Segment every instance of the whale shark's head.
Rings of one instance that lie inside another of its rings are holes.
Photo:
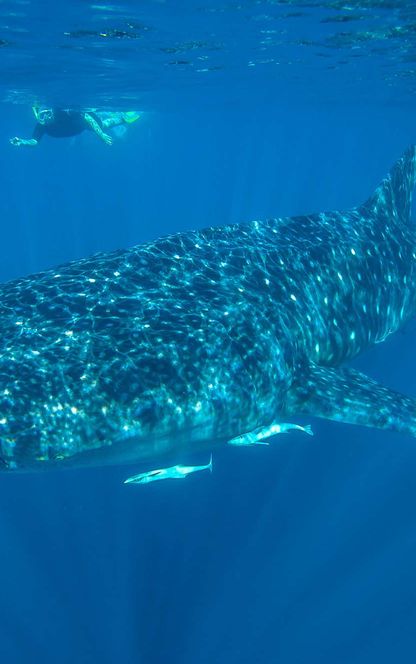
[[[285,395],[290,372],[283,353],[277,350],[272,331],[257,338],[253,346],[255,322],[250,312],[248,322],[244,322],[241,306],[236,313],[236,324],[211,321],[203,328],[198,317],[180,313],[174,319],[170,308],[157,318],[152,310],[147,317],[131,318],[138,306],[136,297],[127,308],[127,298],[120,297],[126,312],[121,316],[119,300],[104,300],[105,294],[92,292],[97,277],[83,277],[81,286],[71,277],[64,286],[57,287],[61,272],[27,282],[4,286],[0,298],[3,343],[0,347],[0,467],[10,470],[29,470],[72,465],[76,466],[138,461],[161,457],[172,452],[209,447],[210,442],[230,439],[239,433],[269,421],[280,405],[280,397]],[[21,308],[17,314],[16,300]]]
[[[71,465],[77,466],[140,461],[169,454],[171,450],[202,447],[210,440],[233,433],[232,421],[236,417],[238,403],[243,390],[250,391],[243,376],[225,391],[225,377],[217,367],[216,376],[206,365],[188,368],[185,361],[180,367],[183,375],[179,373],[177,364],[160,357],[161,353],[150,346],[145,359],[141,356],[134,359],[113,352],[96,363],[79,361],[87,344],[87,340],[80,341],[80,353],[71,354],[78,342],[74,335],[55,339],[54,347],[23,343],[24,335],[19,338],[20,343],[13,350],[0,356],[0,470],[34,470]],[[241,363],[232,370],[241,376]],[[99,345],[96,338],[94,351],[99,357]]]
[[[172,452],[209,448],[210,442],[230,439],[235,434],[258,424],[257,413],[264,403],[253,390],[241,357],[229,355],[229,363],[221,363],[209,345],[179,362],[179,350],[176,355],[172,345],[163,351],[151,343],[136,356],[132,352],[123,356],[105,345],[100,346],[99,338],[81,337],[63,334],[44,345],[35,345],[23,333],[14,348],[0,357],[0,470],[39,470],[54,467],[113,464],[140,461],[167,456]],[[240,405],[243,401],[247,407],[242,411]],[[94,362],[89,360],[93,355],[98,359]],[[87,355],[88,361],[82,361],[83,355]]]

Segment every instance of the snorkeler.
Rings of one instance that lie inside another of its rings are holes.
[[[104,141],[107,145],[111,145],[113,141],[112,137],[104,131],[112,127],[128,124],[136,121],[140,117],[139,113],[133,111],[125,112],[112,112],[78,111],[70,109],[46,108],[40,108],[36,106],[32,109],[37,121],[31,139],[24,139],[16,137],[10,139],[10,143],[15,146],[36,146],[45,134],[54,137],[71,137],[79,134],[86,130],[91,130]]]

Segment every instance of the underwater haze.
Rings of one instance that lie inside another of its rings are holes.
[[[367,199],[405,149],[416,140],[416,7],[413,0],[230,0],[113,2],[9,0],[0,1],[1,197],[0,281],[7,281],[99,252],[125,248],[171,233],[238,222],[354,207]],[[416,661],[416,440],[410,436],[310,418],[298,422],[313,425],[314,438],[294,432],[274,439],[269,447],[221,448],[214,452],[213,471],[192,475],[183,482],[157,482],[149,486],[123,485],[125,478],[141,469],[132,466],[0,475],[0,658],[3,664],[113,664],[360,664]],[[30,138],[35,124],[32,106],[142,112],[136,123],[111,130],[114,144],[108,146],[90,131],[67,139],[45,136],[37,147],[15,147],[8,142],[14,136]],[[411,323],[349,364],[392,388],[410,395],[416,395],[416,322]],[[191,462],[206,465],[209,457],[196,453]]]

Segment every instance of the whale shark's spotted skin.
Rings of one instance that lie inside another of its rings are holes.
[[[59,465],[144,460],[170,453],[211,447],[260,426],[266,426],[284,416],[305,413],[355,423],[416,433],[416,401],[396,394],[356,372],[338,367],[368,346],[381,341],[416,312],[416,237],[408,219],[416,170],[416,149],[411,147],[365,205],[350,211],[254,222],[179,234],[126,250],[95,256],[0,286],[0,455],[5,469],[54,467]]]

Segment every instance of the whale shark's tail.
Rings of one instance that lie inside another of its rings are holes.
[[[363,207],[369,212],[388,215],[389,219],[393,219],[398,223],[408,224],[410,220],[413,191],[416,183],[416,145],[412,145],[396,163],[391,170],[386,178],[384,178],[373,194],[365,203]]]

